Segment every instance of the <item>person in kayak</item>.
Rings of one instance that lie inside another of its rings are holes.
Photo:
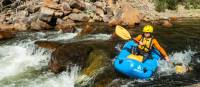
[[[156,39],[152,36],[153,30],[153,26],[149,25],[145,25],[147,26],[144,26],[143,30],[143,34],[139,35],[135,38],[133,39],[140,44],[138,45],[138,49],[137,53],[139,54],[142,54],[144,57],[144,62],[146,58],[150,57],[150,54],[153,47],[154,47],[158,50],[159,50],[161,54],[165,59],[165,60],[169,62],[169,58],[165,50],[161,47]]]

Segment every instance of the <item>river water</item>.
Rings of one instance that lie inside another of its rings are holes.
[[[35,41],[44,40],[53,41],[66,42],[88,40],[107,40],[111,38],[111,34],[97,34],[89,35],[85,37],[78,40],[73,39],[78,33],[68,33],[60,34],[54,31],[50,31],[48,32],[23,32],[17,33],[17,37],[9,40],[5,40],[0,42],[0,87],[73,87],[80,73],[79,71],[80,69],[78,66],[70,67],[73,70],[70,72],[64,72],[56,75],[50,72],[47,68],[49,59],[51,55],[51,51],[49,50],[37,47],[34,43]],[[164,28],[160,26],[157,26],[155,32],[156,30],[155,36],[161,44],[169,53],[171,60],[176,63],[181,63],[188,66],[192,59],[194,54],[200,53],[200,23],[199,19],[191,19],[189,20],[178,20],[172,28]],[[200,79],[194,77],[197,77],[195,73],[190,73],[184,77],[183,75],[174,75],[175,70],[173,66],[167,63],[163,60],[160,60],[160,67],[156,73],[156,76],[152,77],[150,81],[136,80],[125,78],[118,77],[120,78],[114,80],[108,85],[112,85],[118,82],[118,86],[126,87],[131,86],[157,86],[178,85],[186,83],[185,85],[192,84],[196,83],[200,81]],[[141,26],[133,30],[136,31],[140,31]]]

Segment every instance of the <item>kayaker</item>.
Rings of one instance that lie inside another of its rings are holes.
[[[158,50],[159,50],[161,54],[165,59],[165,60],[169,62],[170,61],[168,56],[165,50],[159,45],[158,41],[154,38],[152,34],[153,32],[153,26],[149,25],[145,25],[147,26],[144,26],[143,30],[143,34],[139,35],[135,38],[134,39],[135,41],[139,43],[138,48],[138,53],[143,55],[144,56],[144,60],[149,57],[152,49],[154,47]]]

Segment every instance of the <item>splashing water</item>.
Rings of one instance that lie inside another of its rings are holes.
[[[189,66],[188,65],[191,61],[191,59],[192,55],[196,53],[196,52],[189,50],[187,51],[185,51],[173,53],[169,56],[171,60],[174,64],[181,64],[185,66]],[[159,63],[159,68],[157,72],[159,75],[160,76],[170,75],[174,73],[175,73],[175,66],[173,64],[169,63],[164,60],[160,60]]]

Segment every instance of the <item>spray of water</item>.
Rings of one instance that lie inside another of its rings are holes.
[[[170,75],[174,73],[175,73],[175,65],[174,64],[181,64],[184,66],[188,66],[188,65],[191,61],[191,59],[192,55],[196,53],[196,52],[190,50],[186,50],[188,51],[185,51],[173,53],[169,56],[172,62],[175,63],[173,64],[167,62],[164,60],[160,60],[159,63],[159,68],[157,72],[159,75],[160,76]]]

